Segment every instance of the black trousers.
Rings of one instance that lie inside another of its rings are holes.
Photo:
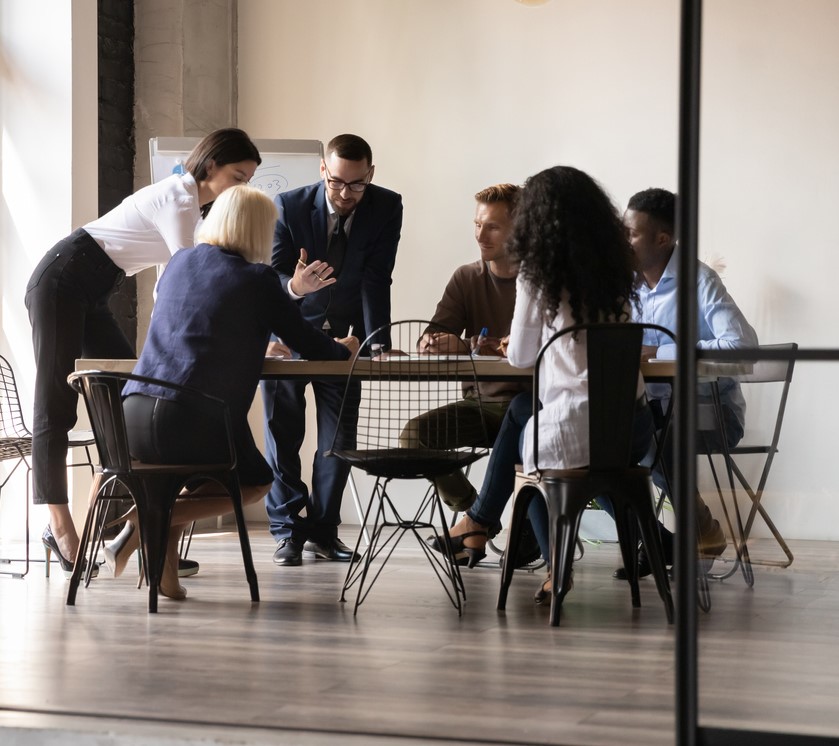
[[[115,286],[122,282],[125,275],[83,229],[79,229],[53,247],[38,264],[27,286],[25,300],[30,319],[36,366],[34,401],[32,464],[33,470],[34,504],[64,504],[68,503],[66,462],[68,446],[68,433],[77,421],[77,395],[67,382],[67,377],[74,369],[76,359],[82,357],[109,358],[133,358],[136,354],[108,307],[108,300]]]

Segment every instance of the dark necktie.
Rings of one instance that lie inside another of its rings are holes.
[[[331,235],[327,251],[327,262],[333,269],[332,277],[338,278],[343,264],[347,246],[347,237],[345,231],[345,223],[349,216],[344,215],[340,215],[335,230]]]

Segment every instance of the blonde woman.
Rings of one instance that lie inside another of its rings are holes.
[[[246,418],[254,397],[270,335],[275,334],[308,359],[347,359],[359,346],[355,336],[335,341],[303,319],[296,303],[285,293],[277,273],[268,265],[277,213],[272,201],[258,189],[236,185],[220,195],[198,233],[196,248],[175,253],[159,282],[157,298],[148,336],[134,372],[197,389],[227,402],[232,421],[243,504],[251,504],[265,497],[273,479],[273,473],[256,446]],[[177,392],[131,381],[124,388],[126,421],[132,455],[140,460],[157,463],[205,463],[227,452],[223,424],[178,398]],[[183,528],[193,521],[231,511],[228,498],[178,502],[173,515],[166,565],[159,591],[173,599],[186,597],[177,579],[177,541]],[[139,542],[130,514],[127,525],[105,553],[114,575],[119,575]]]

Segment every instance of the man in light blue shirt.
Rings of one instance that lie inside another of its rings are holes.
[[[637,260],[638,288],[641,306],[635,315],[635,321],[656,324],[676,332],[678,258],[675,239],[676,196],[667,190],[652,188],[633,195],[624,216],[628,236]],[[700,261],[697,268],[698,349],[723,350],[758,346],[757,335],[728,292],[718,274]],[[744,435],[745,405],[738,381],[725,377],[718,382],[722,405],[725,436],[729,447],[735,446]],[[726,549],[725,534],[697,493],[697,521],[701,554],[708,559],[718,556]],[[646,330],[641,358],[675,359],[677,347],[669,336],[653,330]],[[649,384],[646,391],[655,411],[662,415],[667,411],[672,388],[667,384]],[[718,450],[721,445],[717,430],[703,430],[699,440],[712,450]],[[669,437],[663,448],[662,460],[667,474],[672,475],[672,444]],[[672,561],[672,534],[662,527],[665,558]],[[710,384],[701,384],[698,394],[699,405],[711,403]],[[661,467],[653,469],[653,480],[662,489],[668,488]],[[650,574],[649,564],[643,554],[639,559],[639,573]],[[619,578],[626,577],[621,567],[614,575]]]

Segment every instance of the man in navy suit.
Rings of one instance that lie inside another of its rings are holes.
[[[322,181],[278,195],[275,200],[279,214],[275,232],[272,265],[278,271],[288,294],[299,302],[304,318],[334,337],[357,336],[360,340],[390,321],[390,287],[402,222],[401,195],[371,183],[374,171],[370,146],[357,135],[343,134],[329,141],[320,168]],[[326,560],[349,561],[353,552],[337,536],[342,498],[350,467],[337,458],[325,458],[336,430],[345,383],[293,380],[262,382],[262,392],[266,415],[266,456],[274,472],[274,484],[265,499],[271,533],[279,543],[273,558],[276,565],[301,565],[303,551]],[[301,479],[300,449],[305,435],[305,387],[312,383],[317,416],[317,449],[314,459],[311,491]]]

